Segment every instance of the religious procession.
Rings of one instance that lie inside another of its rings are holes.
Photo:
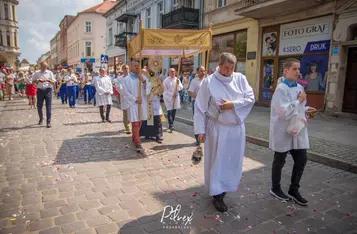
[[[243,73],[234,72],[237,59],[232,53],[221,53],[217,69],[211,74],[206,74],[205,65],[200,65],[196,70],[196,77],[184,86],[178,76],[180,72],[170,67],[167,77],[163,81],[162,55],[187,56],[209,50],[211,46],[208,39],[206,44],[196,40],[189,50],[185,45],[178,45],[174,48],[148,49],[153,42],[145,39],[158,33],[154,30],[146,30],[132,40],[128,40],[129,63],[123,65],[120,74],[108,76],[104,67],[90,73],[86,67],[81,75],[75,74],[71,68],[58,71],[54,74],[48,70],[45,62],[41,63],[41,69],[24,77],[29,85],[37,84],[37,106],[39,118],[38,124],[42,125],[44,119],[42,111],[43,104],[45,100],[47,128],[51,128],[51,100],[53,95],[51,86],[55,87],[54,96],[61,100],[62,105],[68,104],[69,108],[76,109],[76,100],[84,98],[84,105],[97,105],[99,115],[103,123],[111,123],[110,113],[113,105],[113,95],[123,114],[123,122],[126,134],[131,134],[133,146],[138,153],[145,153],[141,140],[141,136],[148,140],[152,139],[160,144],[164,141],[163,122],[168,121],[169,134],[174,132],[176,111],[181,108],[183,96],[192,97],[192,111],[194,122],[194,130],[197,148],[192,155],[191,162],[195,165],[200,163],[204,154],[205,183],[212,198],[215,209],[220,212],[227,212],[228,208],[223,199],[227,193],[237,191],[242,176],[246,139],[244,123],[255,102],[254,92]],[[299,192],[300,182],[307,160],[307,150],[309,146],[306,123],[308,116],[312,118],[318,113],[316,109],[306,106],[306,95],[303,89],[296,81],[299,75],[300,61],[288,58],[284,64],[284,76],[275,93],[272,100],[270,147],[275,152],[272,170],[272,186],[269,194],[284,202],[290,199],[305,207],[309,203]],[[287,196],[280,187],[282,169],[288,152],[290,152],[295,162],[289,191]],[[209,39],[212,35],[210,29],[196,32],[200,38],[205,37]],[[29,105],[33,105],[34,100],[29,94]],[[143,44],[137,46],[138,40],[144,40]],[[143,67],[144,56],[149,58]],[[167,36],[172,36],[172,32],[166,32]],[[185,74],[186,81],[189,75]]]

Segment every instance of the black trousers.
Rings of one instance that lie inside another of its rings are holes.
[[[172,109],[174,110],[168,110],[167,112],[169,127],[169,129],[173,128],[175,117],[176,113],[176,109]]]
[[[297,191],[300,187],[300,185],[299,185],[304,169],[307,162],[307,150],[305,149],[298,149],[296,150],[291,150],[289,151],[293,157],[294,163],[291,179],[291,184],[289,190],[290,191]],[[274,159],[272,167],[272,181],[273,189],[279,189],[280,185],[282,169],[285,164],[285,160],[288,152],[282,152],[284,153],[276,152],[275,151],[274,158]]]
[[[154,116],[154,125],[152,126],[147,125],[147,120],[143,121],[140,129],[140,136],[151,137],[162,138],[163,135],[162,128],[161,116]]]
[[[104,106],[99,106],[100,114],[100,115],[103,121],[104,120],[109,120],[110,111],[111,109],[111,105],[106,105],[106,116],[104,116]]]
[[[193,100],[192,103],[192,109],[193,115],[194,117],[195,107],[195,100]],[[197,134],[195,134],[195,138],[197,143],[199,143],[198,138],[199,135]]]
[[[52,88],[49,88],[45,89],[37,89],[37,108],[40,121],[43,121],[43,111],[42,111],[44,100],[46,103],[46,118],[48,123],[50,123],[51,119],[51,115],[52,97]]]

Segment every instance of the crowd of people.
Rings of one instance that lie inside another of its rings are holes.
[[[51,128],[51,107],[53,92],[61,99],[63,105],[68,103],[70,108],[75,108],[77,98],[83,97],[85,104],[93,104],[99,107],[99,112],[102,122],[111,122],[110,111],[113,104],[112,95],[116,95],[116,99],[123,114],[123,123],[127,134],[132,134],[132,141],[137,152],[143,152],[141,136],[162,143],[163,139],[162,122],[165,118],[162,102],[166,111],[169,131],[171,133],[175,130],[174,123],[177,109],[181,109],[181,104],[191,99],[194,119],[194,130],[197,146],[204,142],[204,163],[205,183],[213,200],[214,207],[221,212],[227,211],[227,207],[223,200],[227,192],[233,192],[237,191],[242,175],[243,162],[246,140],[244,123],[255,102],[255,96],[252,88],[243,74],[234,71],[237,60],[232,53],[221,53],[219,65],[213,74],[207,75],[204,65],[198,67],[194,78],[190,79],[186,72],[180,80],[174,68],[170,68],[167,77],[165,68],[160,75],[155,73],[147,66],[141,69],[139,61],[134,60],[129,64],[122,65],[121,74],[108,76],[105,69],[101,68],[98,72],[89,73],[86,68],[82,74],[75,74],[72,69],[62,70],[55,75],[47,69],[47,64],[43,62],[39,71],[27,74],[21,74],[17,80],[20,91],[26,88],[30,106],[36,102],[39,116],[39,126],[43,123],[42,105],[46,100],[46,113],[47,127]],[[270,148],[275,152],[272,167],[272,187],[270,191],[271,195],[281,200],[291,199],[301,205],[307,205],[308,201],[299,193],[300,182],[307,160],[307,151],[309,144],[307,129],[307,111],[317,111],[313,108],[306,106],[307,96],[302,86],[297,83],[300,72],[300,62],[295,59],[287,59],[283,65],[284,75],[273,96],[271,106],[270,135]],[[290,187],[287,196],[283,191],[280,184],[282,171],[288,151],[292,155],[294,162]],[[15,82],[13,72],[10,70],[5,72],[6,92],[11,101]]]

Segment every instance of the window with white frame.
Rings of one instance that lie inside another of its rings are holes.
[[[146,13],[147,21],[146,20],[147,24],[146,22],[146,28],[151,28],[151,7],[150,7],[146,9]]]
[[[17,47],[18,47],[17,42],[17,32],[14,32],[14,46]]]
[[[226,0],[218,0],[218,8],[225,7],[226,5]]]
[[[112,28],[110,28],[109,31],[108,36],[109,38],[108,45],[112,45],[113,43],[113,35]]]
[[[172,7],[173,5],[173,10],[175,10],[179,8],[179,0],[172,0],[173,2]]]
[[[90,21],[86,21],[85,24],[85,32],[88,33],[92,32],[92,26]]]
[[[92,42],[90,41],[86,41],[85,44],[85,55],[86,57],[90,57],[92,52],[91,50]]]
[[[5,18],[7,20],[9,20],[9,8],[7,3],[4,3]]]
[[[161,3],[158,3],[158,14],[159,12],[158,19],[158,28],[161,28],[162,26],[162,16],[164,12],[163,6],[163,2],[159,2]]]

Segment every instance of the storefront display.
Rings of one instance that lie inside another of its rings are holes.
[[[236,72],[237,71],[245,74],[246,70],[246,64],[247,42],[247,33],[246,29],[241,31],[238,31],[225,34],[218,35],[213,37],[212,42],[212,49],[210,52],[210,56],[208,72],[213,73],[218,65],[220,53],[226,52],[233,53],[237,58]]]
[[[332,35],[332,24],[333,20],[332,16],[327,16],[281,25],[279,25],[263,28],[262,41],[262,48],[260,84],[261,89],[260,96],[260,101],[270,101],[272,93],[276,87],[276,82],[279,77],[284,76],[283,71],[283,63],[288,58],[296,58],[301,62],[300,75],[298,83],[304,87],[309,96],[308,102],[312,103],[319,108],[323,108],[324,102],[324,95],[326,88],[326,80],[328,68],[330,42]]]

